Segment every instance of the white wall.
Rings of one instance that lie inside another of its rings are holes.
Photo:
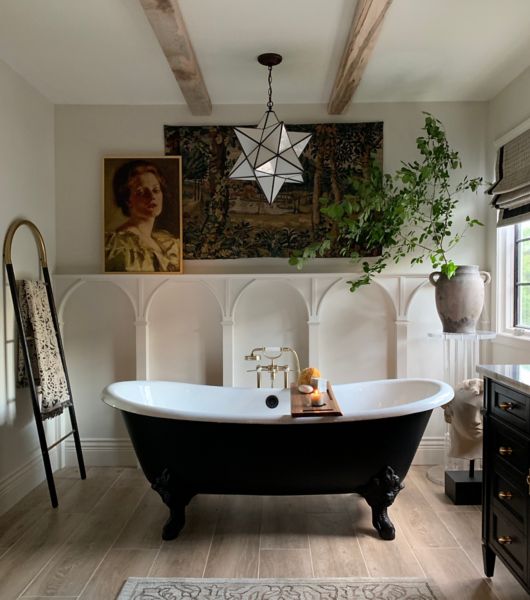
[[[163,124],[229,124],[258,122],[264,106],[218,106],[210,117],[191,117],[185,107],[153,106],[57,106],[56,111],[57,263],[57,273],[101,273],[102,239],[101,163],[104,156],[163,155]],[[207,287],[176,278],[156,296],[150,315],[147,366],[153,376],[219,384],[224,367],[219,361],[226,339],[221,329],[232,326],[228,321],[233,318],[234,349],[233,382],[238,385],[253,385],[254,378],[244,370],[253,366],[241,359],[253,346],[293,344],[301,355],[303,367],[309,362],[309,338],[304,307],[282,281],[255,284],[244,293],[233,315],[221,315]],[[320,366],[337,382],[396,376],[396,360],[408,365],[409,375],[441,377],[441,343],[426,339],[427,331],[442,329],[435,315],[433,289],[427,287],[415,297],[409,317],[410,342],[404,358],[399,355],[394,313],[382,288],[366,289],[352,296],[343,283],[329,294],[322,309],[319,339]],[[87,280],[65,305],[65,341],[80,418],[80,433],[94,451],[87,460],[98,460],[97,448],[111,448],[113,436],[118,447],[127,436],[111,410],[99,402],[100,389],[111,380],[134,375],[135,366],[130,344],[134,343],[133,319],[137,319],[136,341],[145,333],[140,310],[132,316],[126,295],[100,292],[96,282]],[[474,176],[485,174],[486,103],[453,103],[409,104],[354,104],[347,114],[330,118],[323,105],[275,106],[279,116],[289,122],[354,121],[384,120],[384,164],[387,171],[396,170],[402,161],[416,158],[415,140],[425,119],[421,111],[429,111],[444,122],[450,144],[460,151],[467,175]],[[282,258],[233,261],[185,261],[185,273],[251,273],[278,272],[291,273],[295,282],[297,274]],[[454,254],[457,263],[485,265],[486,233],[478,228],[471,231]],[[462,219],[467,214],[485,220],[488,206],[482,195],[464,197],[456,215]],[[317,262],[304,271],[346,272],[352,269],[344,259]],[[427,436],[440,441],[444,428],[440,410],[429,426]],[[98,332],[105,333],[105,339],[92,339],[86,332],[99,318]],[[123,286],[142,302],[134,283],[123,278]],[[406,263],[401,263],[388,271],[406,274],[413,273]],[[64,293],[76,277],[61,281]],[[274,312],[271,299],[277,299],[281,310]],[[428,273],[427,265],[415,268],[417,272]],[[94,356],[105,358],[97,365]],[[129,357],[124,362],[120,349]]]
[[[3,240],[9,224],[15,219],[23,217],[31,220],[39,227],[46,241],[50,269],[55,262],[54,136],[54,107],[0,60],[0,227]],[[43,472],[30,399],[27,390],[15,390],[13,379],[13,331],[12,308],[5,273],[2,267],[3,293],[1,297],[0,344],[1,377],[0,388],[0,513],[39,481]],[[14,240],[13,263],[18,276],[38,273],[37,251],[32,236],[26,228],[18,232]]]

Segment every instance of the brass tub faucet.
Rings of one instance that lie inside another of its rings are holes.
[[[290,373],[295,373],[295,381],[297,381],[300,373],[300,365],[298,356],[295,350],[289,347],[255,347],[249,354],[245,356],[245,360],[252,361],[257,361],[258,363],[262,360],[262,356],[271,362],[267,365],[258,364],[254,369],[249,370],[246,372],[256,372],[257,380],[257,387],[261,389],[262,377],[262,373],[269,373],[270,377],[270,387],[274,387],[275,378],[278,373],[283,373],[284,389],[289,386],[288,378]],[[295,370],[291,369],[287,364],[283,365],[279,365],[275,361],[281,357],[285,353],[292,353],[295,365]]]

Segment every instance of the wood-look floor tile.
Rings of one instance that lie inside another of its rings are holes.
[[[147,490],[139,505],[133,514],[114,546],[117,548],[159,548],[162,540],[161,539],[162,528],[167,519],[169,514],[169,510],[163,503],[159,495],[153,490]]]
[[[114,599],[128,577],[146,577],[158,551],[151,549],[143,550],[133,549],[119,549],[113,548],[106,556],[104,560],[96,570],[82,594],[79,596],[79,600],[97,600]]]
[[[443,485],[438,485],[434,483],[427,478],[427,471],[428,467],[416,467],[409,472],[407,479],[412,481],[427,501],[434,511],[461,511],[463,512],[476,511],[477,507],[462,505],[455,505],[445,493]]]
[[[72,481],[67,490],[61,493],[58,499],[59,505],[59,509],[69,512],[75,512],[86,513],[90,512],[116,479],[115,477],[88,477],[84,480],[77,479]]]
[[[304,549],[296,548],[288,549],[273,549],[260,551],[259,578],[313,578],[313,572],[310,553],[308,548]]]
[[[298,496],[268,496],[263,498],[263,508],[261,528],[261,540],[260,545],[261,549],[287,548],[309,548],[306,523],[309,516],[303,510],[304,503],[302,498]]]
[[[260,526],[262,507],[262,497],[256,496],[225,496],[223,507],[212,542],[204,576],[209,577],[240,578],[256,578],[258,573]]]
[[[146,481],[146,478],[141,468],[137,467],[127,467],[122,469],[122,471],[120,475],[120,479]]]
[[[437,515],[452,534],[463,549],[470,558],[474,565],[479,568],[482,564],[481,525],[482,516],[479,512],[470,510],[466,512],[462,511],[438,511]]]
[[[481,513],[475,511],[463,512],[446,511],[437,513],[444,523],[455,537],[479,573],[484,577],[481,538]],[[502,600],[522,600],[529,597],[514,577],[503,564],[501,560],[497,558],[495,566],[494,577],[489,580],[490,586]]]
[[[347,502],[350,495],[338,494],[323,494],[321,495],[313,495],[303,496],[303,504],[305,508],[305,512],[312,513],[326,513],[345,512],[347,509]]]
[[[160,552],[151,569],[150,576],[159,577],[181,576],[186,577],[202,577],[204,572],[212,541],[219,513],[220,501],[218,497],[212,496],[200,496],[193,500],[186,514],[186,525],[175,540],[162,542]]]
[[[80,593],[95,569],[103,558],[132,514],[147,489],[136,482],[122,483],[118,480],[107,492],[96,505],[94,512],[84,516],[84,523],[75,534],[63,546],[50,563],[35,580],[27,591],[27,595],[42,595],[61,596],[76,595]]]
[[[407,478],[406,486],[398,495],[393,505],[389,507],[388,512],[390,519],[399,523],[411,546],[415,548],[432,547],[457,547],[458,543],[434,511],[428,501],[424,498],[414,480]]]
[[[21,499],[16,505],[0,516],[0,547],[9,547],[23,536],[35,523],[43,514],[55,512],[50,503],[48,488],[46,482],[43,482],[28,494]],[[67,482],[56,481],[56,490],[59,497],[67,490],[69,486]]]
[[[476,569],[462,549],[458,548],[422,548],[420,552],[415,552],[427,576],[433,579],[448,599],[469,600],[499,600],[497,595],[493,592],[487,581]]]
[[[391,514],[391,519],[394,523],[399,524],[401,528],[404,532],[410,545],[414,548],[422,549],[426,547],[435,548],[456,548],[458,544],[454,537],[436,514],[431,511],[414,509],[409,507],[405,509],[395,507]]]
[[[100,477],[114,480],[118,478],[126,468],[120,467],[102,467],[90,466],[85,468],[87,479],[91,479]],[[77,466],[73,466],[57,470],[54,474],[54,479],[80,479],[80,474]]]
[[[37,574],[60,549],[63,545],[65,540],[79,527],[83,517],[79,514],[70,514],[57,511],[50,511],[41,515],[37,521],[18,542],[13,545],[0,559],[0,598],[7,600],[13,600],[17,598]]]
[[[309,539],[314,573],[314,577],[341,577],[368,576],[368,571],[355,532],[355,528],[349,513],[316,513],[311,515],[311,520],[308,524]]]
[[[394,525],[396,529],[396,538],[391,541],[381,539],[371,522],[371,509],[366,505],[360,505],[357,510],[354,525],[363,556],[370,576],[375,577],[423,577],[424,573],[405,536],[398,523],[394,521]]]

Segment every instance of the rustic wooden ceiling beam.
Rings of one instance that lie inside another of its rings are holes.
[[[386,13],[393,0],[358,0],[349,36],[345,47],[332,91],[328,107],[329,114],[340,114],[345,110],[360,82],[361,78],[374,46]]]
[[[212,111],[212,104],[197,60],[177,0],[139,0],[153,29],[178,84],[193,115],[209,115]]]

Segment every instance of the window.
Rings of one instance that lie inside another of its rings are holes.
[[[514,238],[514,313],[513,326],[519,328],[530,329],[530,220],[525,222],[515,225]]]

